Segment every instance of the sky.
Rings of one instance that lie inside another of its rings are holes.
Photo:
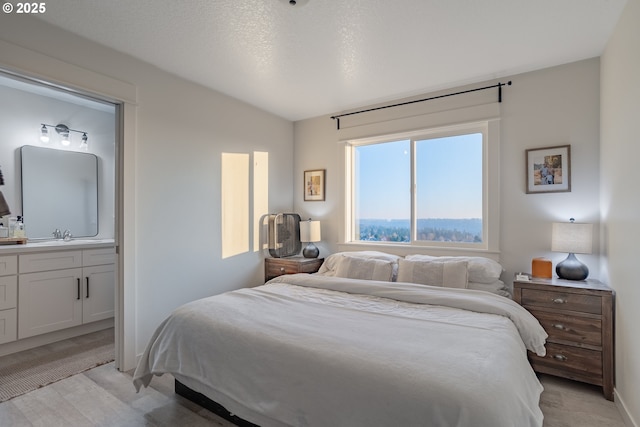
[[[477,134],[426,140],[416,142],[417,184],[417,218],[482,218],[482,134]],[[408,139],[395,142],[362,146],[356,148],[355,169],[357,184],[354,192],[357,200],[357,218],[366,219],[410,219],[410,157],[411,143]]]

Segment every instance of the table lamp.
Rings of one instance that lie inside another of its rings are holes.
[[[304,248],[302,253],[305,258],[317,258],[319,255],[319,249],[313,243],[321,240],[321,234],[320,221],[312,221],[310,218],[309,220],[300,222],[300,238],[301,242],[308,243],[306,247]]]
[[[569,223],[553,223],[552,232],[552,245],[551,250],[555,252],[568,252],[567,258],[556,265],[556,273],[560,278],[570,280],[585,280],[588,276],[589,272],[588,267],[576,258],[575,254],[592,254],[592,244],[593,224],[579,223],[575,223],[572,217]]]

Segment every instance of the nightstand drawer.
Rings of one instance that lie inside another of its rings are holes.
[[[548,340],[555,340],[566,341],[580,345],[585,344],[595,346],[602,346],[602,323],[599,318],[571,316],[550,312],[535,310],[531,309],[530,311],[539,321],[549,336]]]
[[[300,265],[296,265],[280,263],[274,263],[272,262],[267,265],[267,276],[277,276],[287,274],[293,274],[301,272],[300,269]]]
[[[325,259],[322,258],[286,257],[288,258],[265,258],[265,282],[281,275],[301,273],[316,273]]]
[[[586,295],[582,294],[558,291],[553,291],[526,289],[522,289],[522,298],[521,303],[523,306],[540,307],[545,307],[562,310],[568,310],[587,313],[598,314],[602,314],[602,301],[601,297],[594,295]]]
[[[529,357],[532,365],[535,371],[555,374],[555,371],[562,372],[563,376],[589,382],[593,384],[602,385],[602,352],[558,344],[548,343],[545,345],[547,352],[546,357],[541,357],[529,352]]]

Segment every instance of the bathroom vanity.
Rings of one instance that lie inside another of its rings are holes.
[[[0,247],[0,355],[8,354],[25,349],[103,329],[113,326],[115,295],[115,248],[113,239],[80,239],[68,241],[55,240]]]

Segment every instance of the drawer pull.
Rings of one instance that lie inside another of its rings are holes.
[[[553,327],[560,330],[567,330],[567,328],[562,324],[553,324]]]
[[[284,273],[285,272],[285,268],[284,267],[280,267],[280,272]]]
[[[555,354],[557,355],[553,355],[553,358],[560,361],[566,361],[567,359],[567,357],[563,355],[559,354]]]
[[[566,303],[566,300],[562,298],[556,298],[552,300],[554,304],[562,304]]]

